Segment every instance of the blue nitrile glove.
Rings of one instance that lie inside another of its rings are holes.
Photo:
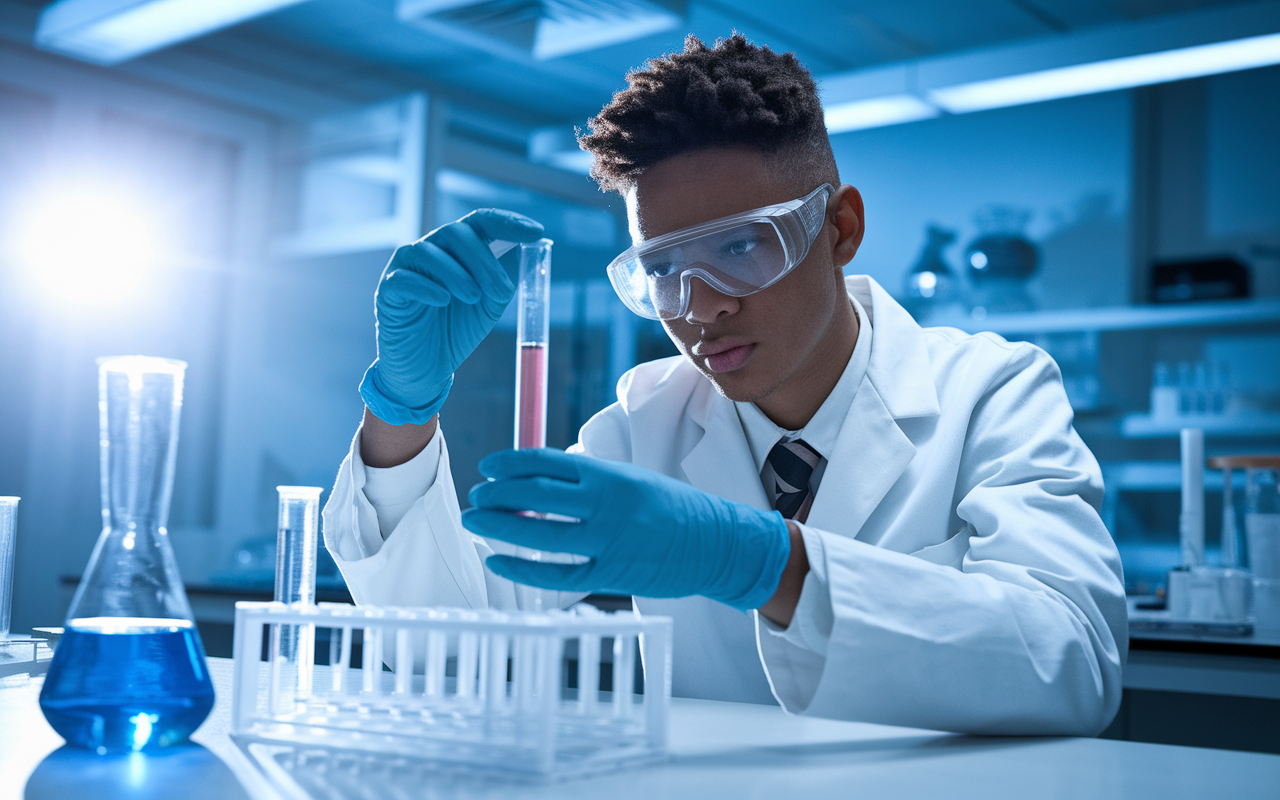
[[[491,241],[530,242],[542,237],[542,225],[520,214],[496,209],[482,209],[435,230],[416,243],[398,248],[385,268],[375,295],[378,357],[365,374],[359,390],[369,410],[381,420],[394,425],[426,423],[440,410],[452,385],[453,373],[484,339],[514,296],[515,284],[487,246]]]
[[[505,555],[491,555],[485,563],[494,573],[519,583],[560,591],[605,592],[653,597],[702,595],[742,610],[760,607],[774,595],[790,553],[789,529],[781,514],[716,497],[688,484],[638,466],[546,449],[498,451],[479,462],[480,473],[493,480],[472,487],[469,497],[473,507],[462,514],[463,525],[474,533],[538,550],[573,553],[591,558],[587,563],[572,565],[534,562]],[[517,515],[518,510],[552,513],[581,520],[566,522]]]

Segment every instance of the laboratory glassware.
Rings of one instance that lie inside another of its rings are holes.
[[[981,307],[988,313],[1029,311],[1035,309],[1035,303],[1027,289],[1027,282],[1036,273],[1040,260],[1039,248],[1026,236],[1025,229],[1033,214],[1030,210],[1001,205],[985,207],[975,215],[975,222],[981,234],[966,247],[965,255],[971,287],[971,302],[975,308]]]
[[[515,445],[516,449],[545,447],[547,374],[551,249],[553,242],[547,238],[521,245],[518,282],[518,295],[515,428]]]
[[[51,726],[70,743],[103,752],[153,749],[185,741],[208,715],[215,699],[202,645],[169,542],[166,527],[173,482],[185,362],[157,358],[128,356],[99,359],[100,460],[103,527],[75,594],[40,697],[40,705]]]
[[[235,648],[231,730],[260,742],[316,746],[381,759],[386,774],[393,775],[422,758],[439,766],[541,778],[557,778],[594,773],[665,757],[671,669],[671,619],[626,612],[608,613],[589,607],[535,613],[441,608],[389,608],[323,603],[309,609],[277,603],[239,602],[236,607]],[[275,698],[290,691],[274,679],[263,682],[259,659],[264,626],[310,623],[331,636],[330,665],[316,665],[311,695],[301,703],[280,703]],[[643,693],[635,692],[634,679],[641,641],[644,649]],[[351,643],[354,631],[362,632],[362,655],[354,658]]]
[[[1256,456],[1249,459],[1246,468],[1246,494],[1245,527],[1250,567],[1253,574],[1255,632],[1268,635],[1280,634],[1280,456]]]
[[[519,449],[545,447],[547,378],[549,333],[550,272],[552,240],[546,238],[520,245],[517,299],[517,317],[516,392],[514,434],[514,448]],[[516,584],[516,592],[520,607],[540,611],[542,607],[542,589]],[[546,554],[530,548],[517,547],[515,555],[535,561],[543,561]]]
[[[1174,386],[1168,364],[1164,362],[1158,362],[1154,365],[1153,374],[1153,383],[1150,394],[1150,415],[1154,418],[1165,420],[1171,420],[1177,418],[1180,414],[1180,406],[1181,396],[1178,387]]]
[[[17,509],[20,498],[11,496],[2,496],[0,500],[0,640],[6,639],[10,631],[12,594],[16,537],[16,521]]]
[[[301,606],[314,606],[316,581],[320,487],[294,486],[278,486],[278,520],[274,601]],[[297,701],[309,695],[314,661],[314,624],[276,626],[272,628],[271,647],[273,679],[289,686],[291,698],[281,694],[280,699]]]
[[[958,281],[955,273],[947,262],[943,252],[955,241],[957,235],[955,231],[930,224],[926,231],[926,242],[914,266],[906,277],[907,307],[919,319],[924,319],[946,305],[953,303],[956,298]]]
[[[1204,431],[1198,428],[1183,428],[1181,432],[1181,495],[1180,538],[1182,566],[1187,568],[1202,566],[1204,561]]]
[[[1247,621],[1250,575],[1236,566],[1231,531],[1224,529],[1223,566],[1205,565],[1204,474],[1204,437],[1202,428],[1186,428],[1181,431],[1182,453],[1182,508],[1180,519],[1182,566],[1168,572],[1167,598],[1170,615],[1179,620],[1240,625]],[[1208,461],[1209,467],[1218,467],[1218,459]]]

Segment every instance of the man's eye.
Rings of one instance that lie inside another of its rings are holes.
[[[754,238],[746,238],[729,241],[722,246],[722,252],[727,255],[734,256],[742,256],[747,254],[759,244],[759,240]]]
[[[675,270],[675,265],[669,261],[665,263],[647,264],[644,266],[647,277],[659,278],[666,277],[672,274]]]

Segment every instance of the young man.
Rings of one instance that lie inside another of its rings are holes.
[[[874,280],[842,274],[863,239],[863,203],[857,189],[840,183],[813,81],[799,62],[734,36],[709,48],[690,36],[683,52],[649,62],[593,121],[581,145],[595,155],[595,179],[625,196],[633,243],[607,270],[624,303],[663,324],[683,355],[637,366],[618,383],[618,401],[588,421],[571,451],[504,451],[480,464],[489,481],[471,490],[472,509],[459,515],[438,417],[455,369],[497,321],[515,289],[486,244],[537,238],[540,225],[510,212],[479,211],[397,251],[382,277],[376,301],[379,354],[361,386],[367,412],[324,513],[325,537],[358,603],[485,607],[566,606],[592,590],[632,594],[638,611],[675,617],[673,692],[681,696],[778,703],[793,713],[992,734],[1095,734],[1118,709],[1128,629],[1118,554],[1097,513],[1103,491],[1098,465],[1072,428],[1072,414],[1053,360],[1033,346],[947,329],[922,329]],[[578,554],[585,563],[560,564],[521,559],[522,548]],[[553,512],[578,522],[520,516],[522,510]]]

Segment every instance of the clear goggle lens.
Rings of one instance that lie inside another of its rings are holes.
[[[777,206],[760,209],[669,234],[628,250],[608,267],[608,274],[619,296],[632,311],[646,318],[663,320],[686,315],[692,280],[697,277],[722,294],[740,298],[760,291],[781,279],[804,259],[825,218],[825,201],[833,190],[825,184],[804,198]]]

